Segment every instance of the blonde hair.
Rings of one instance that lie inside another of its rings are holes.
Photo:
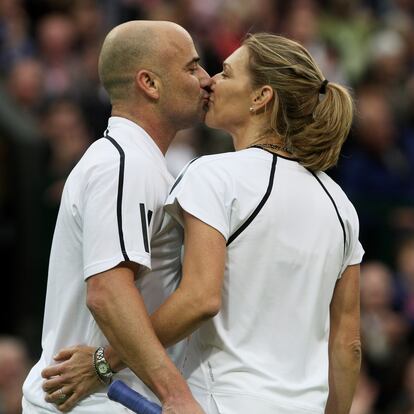
[[[249,50],[249,70],[251,75],[253,87],[271,86],[276,96],[272,110],[269,130],[265,133],[276,133],[283,140],[285,145],[303,166],[313,171],[323,171],[333,166],[337,163],[342,145],[347,137],[352,123],[353,113],[353,101],[348,91],[338,84],[329,82],[325,89],[325,96],[320,99],[320,89],[325,78],[308,51],[298,43],[283,37],[266,33],[249,34],[242,44]]]

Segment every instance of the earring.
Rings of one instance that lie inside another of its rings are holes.
[[[252,107],[250,107],[249,110],[252,114],[254,112],[254,108]]]

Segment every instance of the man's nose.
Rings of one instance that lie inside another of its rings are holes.
[[[204,68],[200,67],[200,84],[201,88],[209,90],[212,83],[212,79]]]

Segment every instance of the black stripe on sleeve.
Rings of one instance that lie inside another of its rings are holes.
[[[272,191],[277,161],[277,156],[273,153],[273,157],[271,169],[268,186],[265,194],[259,204],[247,220],[243,224],[242,226],[238,228],[236,232],[231,235],[228,240],[226,245],[229,246],[250,224],[258,214],[265,204],[269,197]]]
[[[196,157],[188,163],[186,167],[181,173],[176,180],[174,184],[171,189],[169,194],[173,193],[172,192],[181,180],[191,164],[195,161],[201,157]]]
[[[118,230],[121,249],[125,261],[129,261],[129,258],[126,252],[123,234],[122,221],[122,208],[123,186],[124,181],[125,159],[125,154],[123,150],[119,144],[111,137],[106,133],[105,138],[107,139],[113,144],[118,151],[120,155],[120,159],[119,176],[118,183],[117,206],[117,216]]]
[[[148,254],[149,252],[148,236],[147,227],[147,217],[145,211],[145,205],[142,203],[140,203],[140,209],[141,221],[143,238],[145,250]]]
[[[149,210],[148,211],[147,216],[148,224],[148,228],[150,225],[153,213],[153,211]]]
[[[344,251],[345,253],[347,238],[346,240],[346,236],[345,227],[343,221],[339,213],[339,211],[335,202],[333,198],[325,187],[320,179],[316,174],[315,172],[311,171],[310,170],[311,173],[319,183],[323,189],[330,199],[334,207],[341,226],[342,227],[344,242]]]

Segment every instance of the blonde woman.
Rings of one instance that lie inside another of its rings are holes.
[[[207,413],[236,414],[345,414],[349,412],[360,365],[359,314],[359,266],[364,252],[358,240],[358,220],[355,210],[341,189],[323,171],[335,165],[352,123],[353,103],[345,88],[327,81],[307,51],[300,45],[286,38],[269,34],[249,35],[241,46],[224,62],[223,71],[215,76],[206,121],[208,126],[230,132],[236,152],[202,157],[190,163],[177,180],[166,203],[166,210],[184,227],[185,235],[183,271],[180,286],[152,316],[153,326],[162,343],[167,346],[190,335],[184,372],[192,391]],[[47,376],[59,374],[94,350],[89,348],[75,348],[63,355],[73,358],[46,372]],[[105,351],[115,370],[123,367],[110,348]],[[96,380],[91,373],[85,383],[92,384]]]

